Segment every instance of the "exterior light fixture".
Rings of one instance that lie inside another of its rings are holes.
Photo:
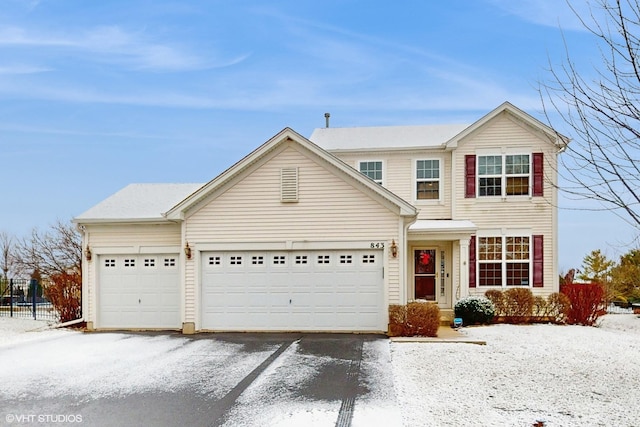
[[[398,255],[398,247],[394,239],[392,239],[392,242],[390,248],[392,257],[396,258]]]
[[[184,250],[185,254],[187,259],[191,259],[192,257],[192,250],[187,241]]]
[[[85,250],[85,257],[87,261],[91,261],[92,259],[92,252],[89,246],[87,246]]]

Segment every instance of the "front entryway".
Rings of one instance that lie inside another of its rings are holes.
[[[436,301],[437,283],[437,249],[414,249],[414,298],[430,301]]]

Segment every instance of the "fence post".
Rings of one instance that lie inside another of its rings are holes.
[[[32,296],[32,303],[33,319],[36,320],[36,300],[37,280],[35,279],[31,279],[30,284]]]
[[[10,317],[13,317],[13,279],[10,279],[10,294],[9,298],[10,306]]]

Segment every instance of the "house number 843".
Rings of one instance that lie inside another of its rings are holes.
[[[373,242],[370,244],[370,248],[375,249],[383,249],[384,247],[384,242]]]

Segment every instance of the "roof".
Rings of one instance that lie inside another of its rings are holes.
[[[469,124],[443,124],[439,125],[397,126],[333,128],[316,128],[309,139],[324,149],[333,151],[344,150],[378,149],[391,148],[441,148],[451,139],[469,126]]]
[[[122,222],[132,220],[138,221],[145,220],[165,220],[163,214],[204,185],[197,183],[178,184],[174,183],[167,184],[147,183],[145,184],[130,184],[75,218],[73,222],[82,223],[112,221]]]
[[[428,238],[436,240],[441,239],[449,240],[456,239],[469,239],[471,235],[477,231],[477,227],[471,220],[418,220],[409,226],[408,235],[408,240],[421,240]]]
[[[560,149],[564,148],[568,143],[569,139],[535,118],[514,106],[510,102],[505,102],[472,124],[449,124],[414,126],[355,127],[341,128],[316,128],[309,139],[324,149],[334,152],[345,151],[375,151],[418,148],[423,149],[434,148],[455,149],[463,139],[480,128],[500,114],[507,113],[521,123],[543,134]]]
[[[418,220],[409,226],[409,231],[420,232],[431,232],[435,231],[440,232],[474,232],[477,230],[477,226],[472,221],[466,220]]]
[[[387,189],[379,185],[344,162],[293,130],[287,127],[208,183],[202,186],[166,212],[165,218],[176,220],[184,218],[185,212],[198,205],[227,184],[240,176],[242,172],[254,166],[276,149],[284,144],[291,142],[298,144],[348,177],[353,181],[368,189],[371,195],[388,202],[397,208],[400,215],[407,216],[415,216],[417,212],[415,207]]]

